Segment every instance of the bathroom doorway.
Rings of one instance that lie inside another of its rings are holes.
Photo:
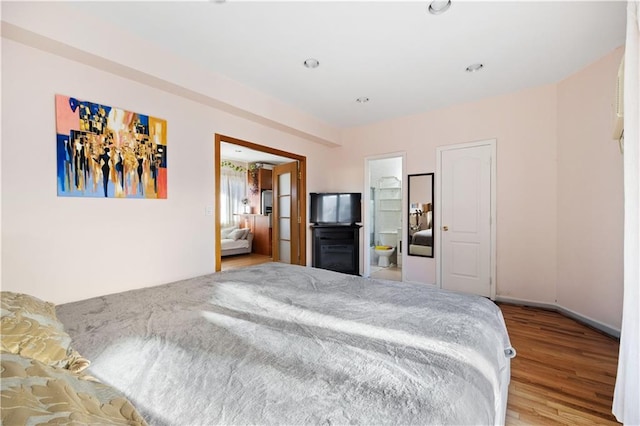
[[[363,257],[364,263],[363,273],[365,277],[376,278],[398,281],[403,281],[402,263],[404,252],[403,248],[404,222],[404,175],[405,153],[393,153],[384,155],[365,158],[364,219],[364,253]]]

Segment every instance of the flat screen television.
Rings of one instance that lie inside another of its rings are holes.
[[[310,222],[316,224],[353,224],[361,222],[361,193],[310,193]]]

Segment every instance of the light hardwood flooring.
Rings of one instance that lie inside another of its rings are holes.
[[[388,267],[383,267],[371,266],[370,278],[390,280],[397,281],[402,281],[402,272],[401,268],[398,268],[395,264]]]
[[[238,255],[226,256],[221,258],[221,270],[224,271],[260,264],[273,261],[270,256],[251,253],[249,254],[242,254]]]
[[[512,344],[518,353],[511,363],[511,377],[506,422],[506,426],[527,425],[619,425],[611,411],[617,364],[619,344],[617,340],[553,311],[500,303],[499,307],[502,311]],[[271,261],[271,257],[253,254],[226,257],[222,259],[222,269],[227,270]]]
[[[593,424],[618,425],[611,411],[617,364],[619,344],[617,340],[553,311],[505,304],[500,304],[512,344],[518,353],[511,363],[512,372],[507,411],[506,425],[588,425]]]

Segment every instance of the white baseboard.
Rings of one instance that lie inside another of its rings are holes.
[[[576,320],[600,331],[619,340],[620,336],[620,330],[579,313],[555,303],[550,303],[538,302],[522,299],[513,298],[504,296],[496,296],[496,301],[519,305],[523,305],[556,311],[566,316]]]

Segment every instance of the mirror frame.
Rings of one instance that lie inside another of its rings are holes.
[[[407,211],[407,233],[408,237],[407,242],[407,255],[413,256],[433,258],[435,253],[435,232],[432,232],[432,243],[431,254],[422,254],[412,253],[411,244],[413,234],[416,230],[412,230],[411,221],[411,216],[417,214],[411,212],[412,204],[426,204],[431,204],[431,229],[434,229],[435,212],[434,205],[434,183],[435,177],[434,173],[421,173],[419,174],[411,174],[407,175],[407,198],[408,202]],[[425,176],[431,176],[431,199],[429,200],[427,194],[412,194],[412,188],[411,184],[412,178],[422,177]]]

